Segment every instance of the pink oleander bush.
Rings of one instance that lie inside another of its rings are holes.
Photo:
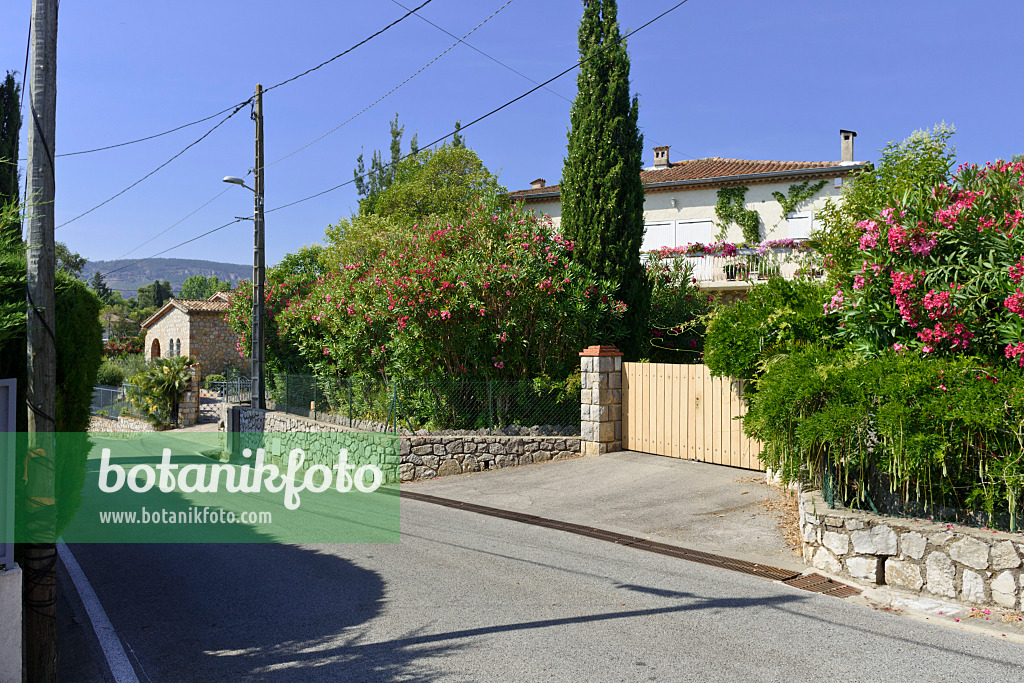
[[[556,233],[549,219],[538,219],[524,209],[495,202],[478,204],[462,221],[426,222],[400,232],[378,251],[326,267],[305,288],[268,292],[280,344],[291,347],[321,377],[342,377],[360,374],[423,381],[451,377],[516,379],[546,376],[555,379],[567,378],[578,369],[578,350],[591,343],[601,320],[621,316],[625,305],[613,298],[613,284],[599,281],[571,258],[573,244]]]
[[[825,309],[840,314],[840,336],[862,352],[874,352],[885,349],[935,356],[966,353],[991,358],[1005,358],[1024,368],[1024,295],[1019,288],[1024,270],[1024,163],[997,161],[982,166],[963,164],[950,179],[886,205],[877,215],[857,222],[861,262],[846,285],[839,286]]]

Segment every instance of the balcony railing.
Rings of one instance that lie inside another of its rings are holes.
[[[711,284],[735,282],[738,286],[746,282],[755,282],[775,277],[782,277],[790,280],[802,275],[814,278],[821,277],[813,252],[783,248],[775,248],[763,253],[757,253],[752,249],[740,249],[735,256],[690,255],[679,256],[693,265],[693,277],[705,287]]]

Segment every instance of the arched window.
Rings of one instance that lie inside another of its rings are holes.
[[[177,339],[175,343],[175,349],[174,356],[180,356],[181,354],[181,344],[180,339]]]

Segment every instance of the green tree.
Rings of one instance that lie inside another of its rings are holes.
[[[20,87],[17,83],[12,72],[8,72],[0,88],[0,207],[10,204],[17,204],[19,199],[18,174],[19,140],[21,122],[20,113]],[[6,229],[20,241],[21,237],[21,222],[15,218],[15,220],[5,222]]]
[[[389,163],[384,163],[383,155],[379,150],[375,150],[371,158],[370,171],[366,171],[362,152],[357,158],[357,165],[354,171],[355,184],[360,198],[360,214],[373,213],[378,195],[385,190],[394,182],[399,162],[402,157],[401,144],[405,126],[398,124],[398,113],[390,124],[390,159]],[[418,152],[418,145],[414,134],[410,147],[410,153],[414,155]]]
[[[139,288],[137,300],[139,309],[159,308],[164,305],[168,299],[174,295],[169,281],[163,281],[156,281],[151,285],[147,285]]]
[[[575,242],[575,259],[579,259],[599,278],[608,279],[618,284],[618,296],[627,306],[621,334],[616,338],[610,325],[606,332],[630,358],[637,358],[647,336],[651,286],[639,257],[644,231],[643,207],[644,194],[640,176],[642,165],[642,137],[638,128],[638,100],[629,93],[629,60],[625,44],[621,41],[615,0],[592,0],[585,5],[578,34],[581,68],[578,78],[578,92],[571,109],[571,125],[561,184],[562,202],[562,232]]]
[[[113,292],[106,283],[102,274],[98,271],[94,273],[90,286],[92,290],[103,303],[108,305],[112,302]]]
[[[230,282],[221,282],[216,275],[207,277],[200,275],[193,275],[186,279],[183,283],[179,293],[179,298],[184,299],[206,299],[219,291],[225,291],[230,290],[231,286]]]
[[[55,246],[56,267],[76,278],[81,279],[82,271],[88,260],[76,252],[71,251],[65,243],[57,242]]]
[[[429,216],[439,220],[453,221],[465,218],[479,203],[482,197],[496,198],[506,192],[472,149],[448,144],[434,150],[426,150],[399,162],[393,182],[373,198],[372,209],[364,212],[362,206],[371,206],[365,199],[358,214],[328,227],[326,234],[328,244],[326,253],[327,263],[347,263],[387,248],[417,232],[416,226]]]

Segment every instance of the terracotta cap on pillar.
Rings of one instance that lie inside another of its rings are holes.
[[[619,349],[613,345],[592,345],[578,354],[582,357],[620,357],[624,355]]]

